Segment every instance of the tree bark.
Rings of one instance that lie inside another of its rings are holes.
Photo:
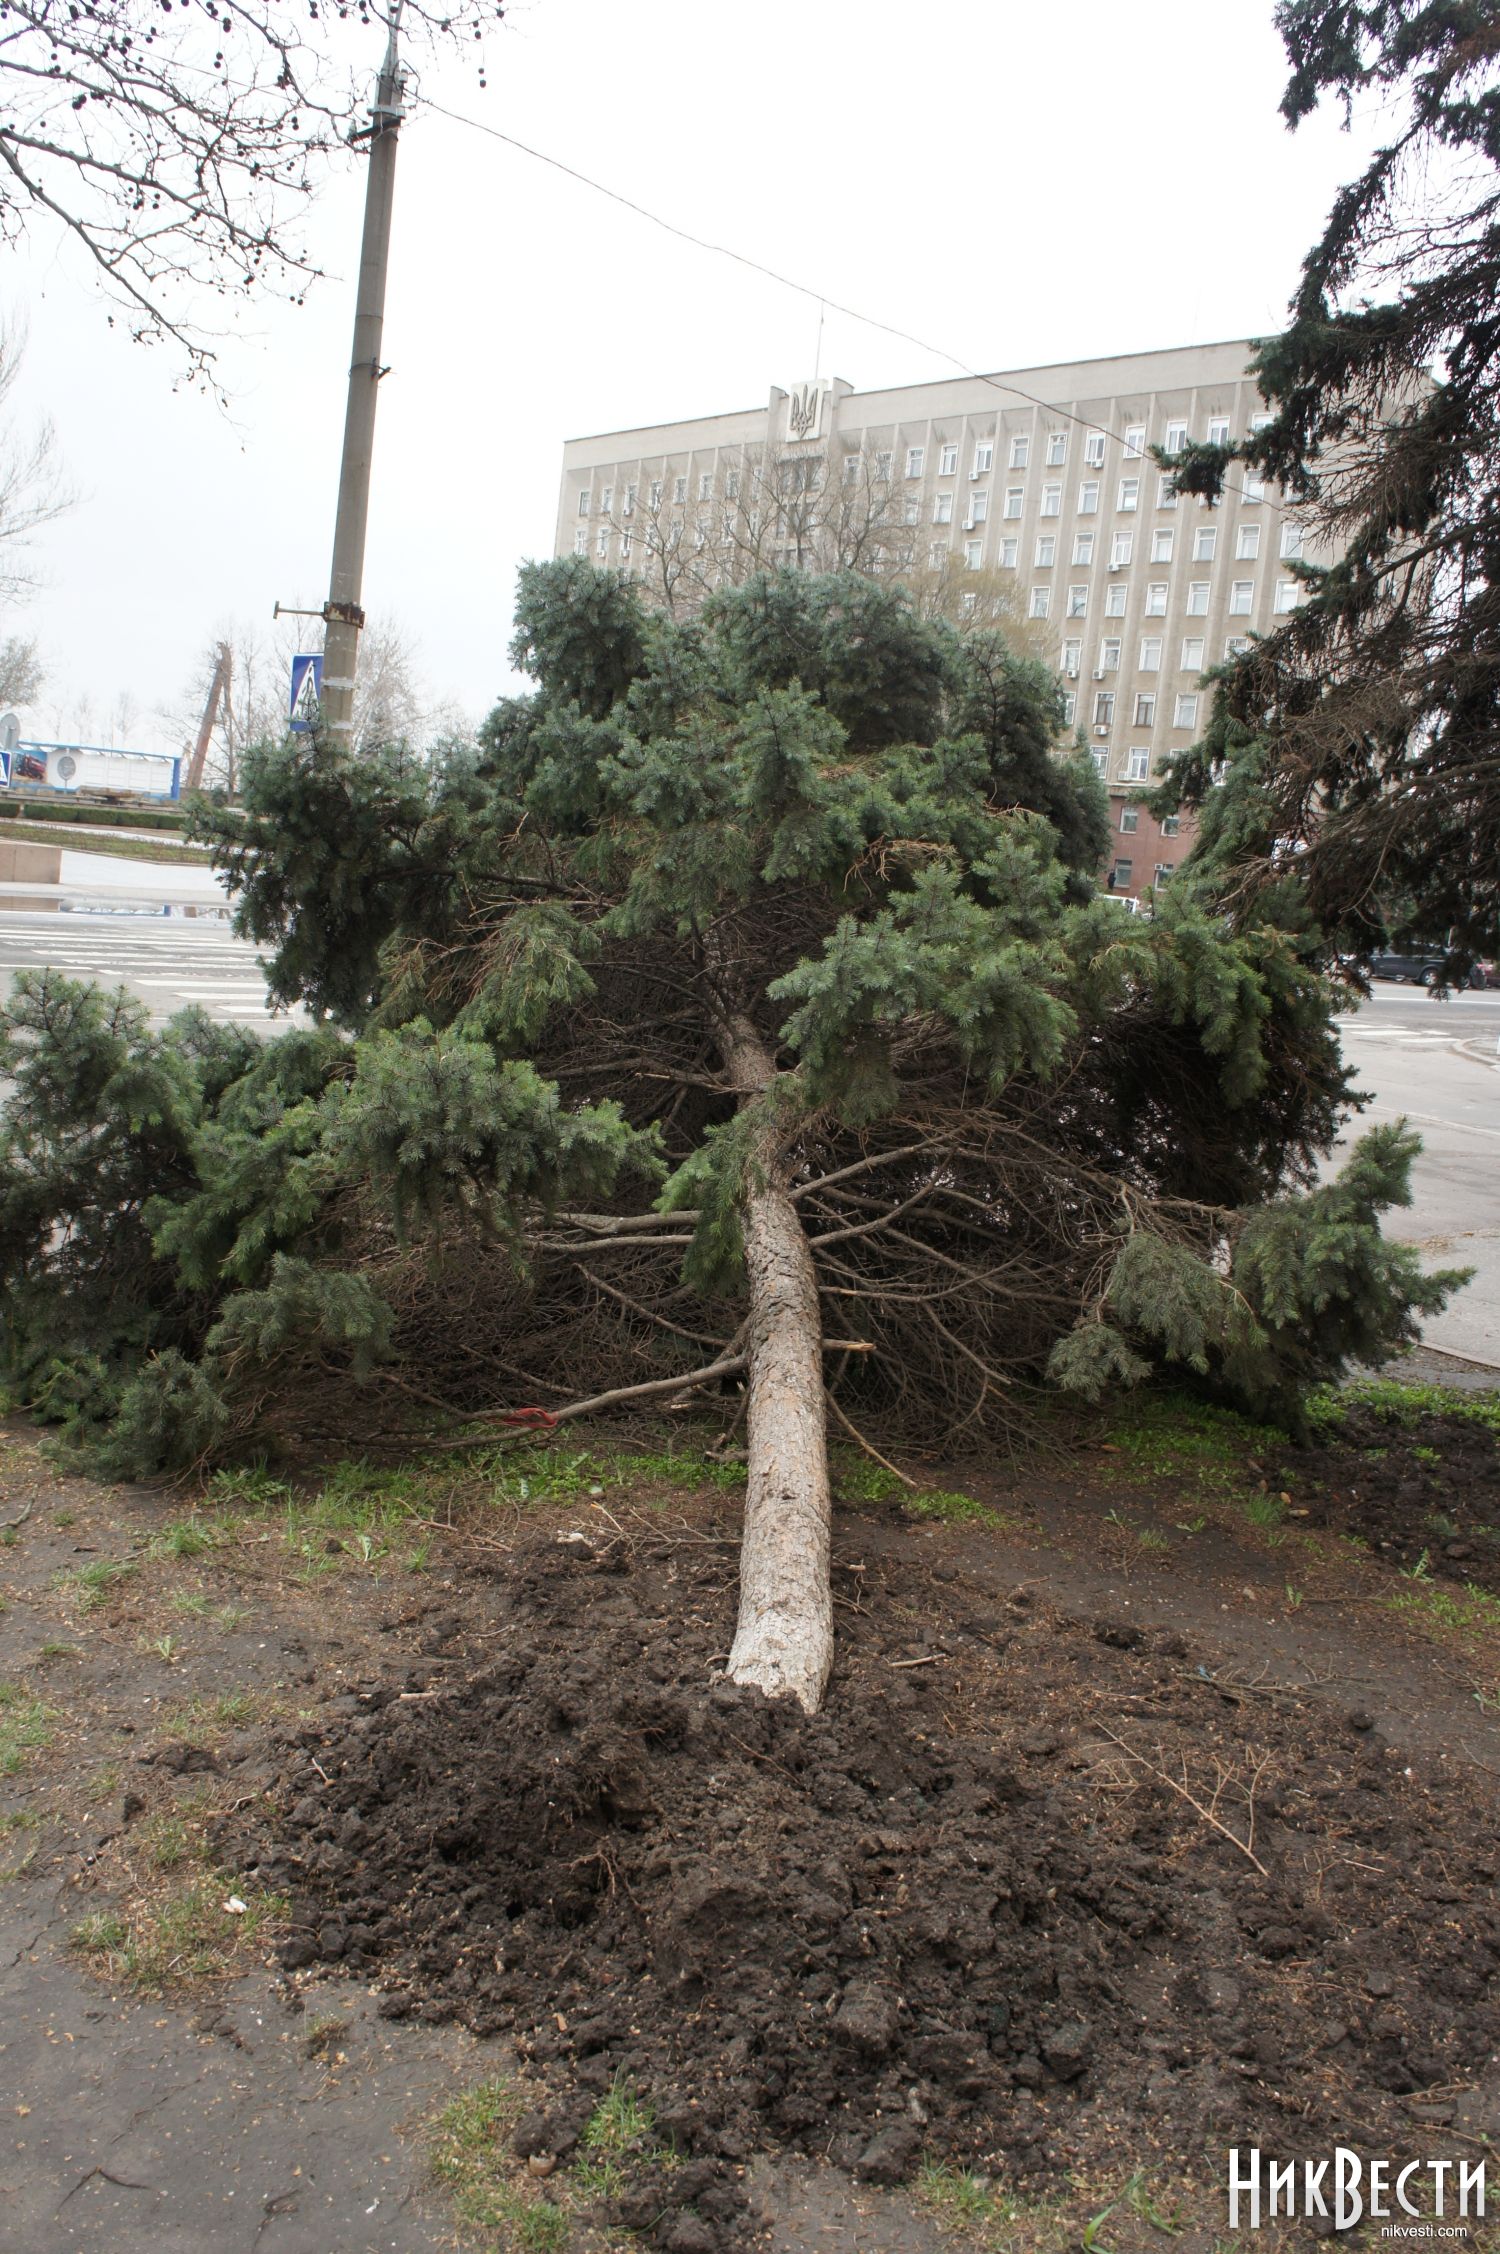
[[[820,1302],[812,1253],[787,1182],[785,1159],[769,1133],[764,1148],[752,1157],[741,1216],[748,1287],[748,1479],[742,1539],[739,1614],[727,1672],[735,1683],[756,1685],[769,1695],[794,1695],[809,1713],[818,1709],[832,1665],[833,1642],[830,1576],[831,1515],[823,1384]],[[760,1094],[775,1078],[774,1060],[751,1022],[736,1017],[728,1031],[726,1060],[743,1103]]]

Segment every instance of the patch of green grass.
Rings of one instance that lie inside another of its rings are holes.
[[[1140,1531],[1137,1536],[1138,1545],[1141,1549],[1154,1552],[1164,1552],[1170,1549],[1169,1537],[1158,1529],[1147,1528]]]
[[[447,2190],[462,2221],[473,2229],[495,2232],[507,2254],[562,2254],[571,2235],[566,2213],[523,2177],[516,2178],[506,2138],[523,2109],[524,2099],[516,2085],[500,2077],[482,2084],[451,2101],[435,2122],[431,2155],[432,2173]]]
[[[915,2184],[917,2197],[947,2230],[985,2248],[988,2254],[1060,2254],[1077,2239],[1068,2230],[1065,2215],[1059,2206],[1028,2201],[1011,2195],[987,2178],[961,2171],[950,2164],[930,2158],[924,2161]]]
[[[1440,1451],[1422,1444],[1413,1444],[1410,1452],[1413,1458],[1427,1466],[1441,1468],[1443,1459]]]
[[[1304,1406],[1309,1424],[1320,1433],[1334,1432],[1357,1410],[1362,1409],[1399,1428],[1412,1429],[1428,1416],[1458,1418],[1481,1425],[1500,1436],[1500,1392],[1469,1392],[1429,1383],[1415,1383],[1383,1378],[1370,1378],[1347,1386],[1319,1388]]]
[[[69,1530],[76,1522],[76,1513],[70,1510],[64,1509],[53,1514],[53,1525],[61,1530]]]
[[[32,1753],[43,1749],[50,1739],[55,1712],[20,1684],[0,1681],[0,1776],[8,1777],[17,1773]]]
[[[1281,1494],[1267,1493],[1248,1496],[1243,1505],[1246,1518],[1253,1525],[1264,1530],[1274,1529],[1281,1526],[1287,1515],[1288,1507]]]
[[[179,1739],[187,1743],[212,1745],[230,1731],[245,1728],[255,1721],[268,1718],[281,1703],[273,1692],[242,1690],[194,1700],[180,1707],[163,1709],[158,1718],[159,1731],[164,1737]]]
[[[78,1656],[76,1648],[60,1641],[49,1641],[42,1644],[39,1650],[39,1658],[43,1660],[74,1658]]]
[[[847,1446],[835,1446],[829,1453],[836,1491],[847,1501],[885,1501],[908,1493],[902,1483],[893,1473],[858,1450]]]
[[[150,1549],[153,1555],[181,1560],[196,1558],[222,1542],[226,1534],[221,1526],[195,1518],[173,1522],[161,1529],[153,1539]]]
[[[1469,1642],[1500,1634],[1500,1598],[1471,1583],[1460,1589],[1432,1580],[1422,1569],[1425,1558],[1403,1575],[1408,1586],[1385,1600],[1386,1608],[1431,1631]]]
[[[100,1608],[120,1586],[139,1572],[137,1560],[98,1558],[84,1566],[59,1576],[55,1585],[61,1590],[73,1594],[81,1610],[90,1611]]]
[[[207,1851],[201,1832],[194,1830],[180,1813],[166,1812],[153,1818],[141,1827],[140,1842],[148,1861],[156,1870],[169,1871],[187,1862],[207,1861]]]
[[[293,1499],[294,1491],[288,1483],[272,1476],[263,1465],[221,1469],[209,1479],[206,1492],[218,1506],[263,1510],[280,1506]]]
[[[580,2139],[578,2156],[569,2174],[572,2185],[583,2199],[598,2203],[616,2197],[624,2186],[632,2163],[671,2165],[676,2157],[655,2135],[655,2107],[630,2084],[619,2076],[591,2115]]]
[[[1149,1393],[1134,1397],[1106,1435],[1108,1446],[1123,1459],[1122,1469],[1133,1482],[1171,1478],[1189,1480],[1203,1492],[1226,1497],[1242,1495],[1247,1487],[1247,1467],[1264,1458],[1279,1459],[1287,1444],[1287,1435],[1276,1427],[1257,1424],[1231,1410],[1174,1393]]]
[[[138,1908],[133,1915],[100,1912],[82,1921],[70,1937],[71,1945],[112,1976],[150,1995],[229,1972],[238,1958],[264,1940],[288,1914],[289,1904],[279,1895],[248,1889],[229,1872],[212,1871],[183,1890]],[[244,1905],[236,1911],[225,1907],[231,1900]]]
[[[995,1529],[1016,1526],[1019,1522],[1014,1516],[962,1493],[936,1490],[903,1494],[903,1508],[906,1516],[950,1524],[969,1524]]]

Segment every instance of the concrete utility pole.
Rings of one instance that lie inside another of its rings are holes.
[[[322,723],[336,742],[351,742],[359,634],[364,622],[361,595],[378,386],[385,369],[380,360],[397,148],[404,83],[397,56],[401,0],[390,0],[388,44],[367,132],[355,138],[369,138],[369,166],[329,595],[323,614],[326,623],[321,700]]]

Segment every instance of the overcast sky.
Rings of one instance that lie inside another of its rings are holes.
[[[982,372],[1274,331],[1331,197],[1378,135],[1373,113],[1345,134],[1332,110],[1289,136],[1276,114],[1286,66],[1267,0],[1081,0],[1048,8],[991,0],[709,0],[521,0],[491,42],[488,92],[462,62],[422,73],[426,94],[562,158],[664,215],[919,336]],[[817,305],[684,243],[493,139],[420,109],[402,132],[365,602],[411,632],[429,689],[479,717],[509,681],[506,648],[517,562],[550,551],[563,442],[569,436],[751,405],[814,372]],[[212,639],[233,625],[269,630],[273,601],[319,606],[326,590],[363,176],[354,166],[328,183],[308,232],[328,278],[300,310],[266,298],[221,353],[231,411],[173,384],[174,363],[119,337],[69,254],[38,235],[0,264],[0,301],[31,327],[19,412],[50,415],[79,505],[38,541],[45,591],[0,631],[36,633],[50,674],[34,732],[88,708],[101,741],[124,697],[137,745],[176,749],[182,731],[159,716],[181,705]],[[952,364],[829,311],[820,364],[861,389],[951,374]]]

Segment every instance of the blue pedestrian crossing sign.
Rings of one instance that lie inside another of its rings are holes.
[[[318,723],[323,669],[322,654],[297,654],[292,659],[289,709],[291,734],[312,733]]]

